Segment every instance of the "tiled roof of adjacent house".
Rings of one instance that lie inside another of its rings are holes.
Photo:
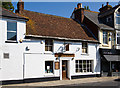
[[[103,17],[111,14],[115,12],[116,8],[118,8],[120,5],[120,4],[119,4],[115,6],[111,9],[101,14],[99,14],[99,17]]]
[[[111,30],[115,30],[113,28],[101,22],[99,18],[98,19],[98,14],[100,13],[97,12],[86,10],[85,9],[84,14],[85,16],[95,24],[100,28],[102,29],[106,29],[107,31],[107,29]]]
[[[29,21],[27,23],[27,34],[25,35],[34,35],[41,36],[56,37],[65,38],[72,39],[76,39],[85,40],[94,41],[94,42],[96,41],[93,37],[87,30],[87,29],[84,28],[86,27],[83,27],[75,21],[74,20],[70,18],[66,18],[52,15],[49,15],[41,13],[25,10],[22,12],[24,14],[21,14],[27,17],[28,17]]]
[[[0,16],[5,17],[15,18],[20,19],[27,19],[21,15],[14,13],[4,8],[0,7]]]

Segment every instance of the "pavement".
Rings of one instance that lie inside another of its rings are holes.
[[[102,83],[106,84],[104,83],[108,84],[105,86],[109,85],[107,86],[115,86],[115,82],[116,84],[116,87],[119,83],[120,84],[119,82],[120,82],[120,81],[114,82],[116,81],[115,80],[119,78],[120,78],[120,77],[93,77],[91,78],[83,78],[68,80],[60,80],[52,81],[40,82],[30,83],[16,84],[2,85],[3,88],[12,87],[13,87],[13,88],[18,86],[19,87],[23,87],[24,86],[26,88],[31,88],[32,86],[37,87],[50,87],[61,86],[65,86],[63,87],[70,85],[68,86],[72,85],[70,86],[80,85],[85,86],[86,85],[90,86],[91,85],[95,85],[95,83],[99,84],[99,87],[101,85],[102,86],[101,82]],[[111,84],[112,83],[114,84]]]

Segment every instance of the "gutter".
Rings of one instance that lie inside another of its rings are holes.
[[[27,37],[32,38],[41,38],[52,39],[65,40],[70,41],[68,40],[73,41],[80,41],[89,42],[97,43],[101,44],[97,41],[90,40],[78,39],[73,39],[69,38],[57,37],[48,36],[44,36],[32,35],[25,35],[26,39]]]
[[[23,20],[28,21],[29,21],[29,19],[20,17],[14,17],[10,16],[0,15],[0,17],[4,17],[8,18],[15,19],[23,21]]]

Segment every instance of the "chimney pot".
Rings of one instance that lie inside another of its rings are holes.
[[[82,3],[78,3],[77,6],[78,9],[82,8]]]
[[[16,13],[17,13],[21,14],[24,9],[24,2],[21,0],[19,0],[17,4],[17,8]]]
[[[109,2],[107,2],[107,7],[109,4]]]
[[[102,9],[104,6],[104,4],[102,4]]]

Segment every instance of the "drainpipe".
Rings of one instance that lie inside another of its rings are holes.
[[[110,76],[112,76],[112,72],[111,65],[111,60],[110,62]]]

